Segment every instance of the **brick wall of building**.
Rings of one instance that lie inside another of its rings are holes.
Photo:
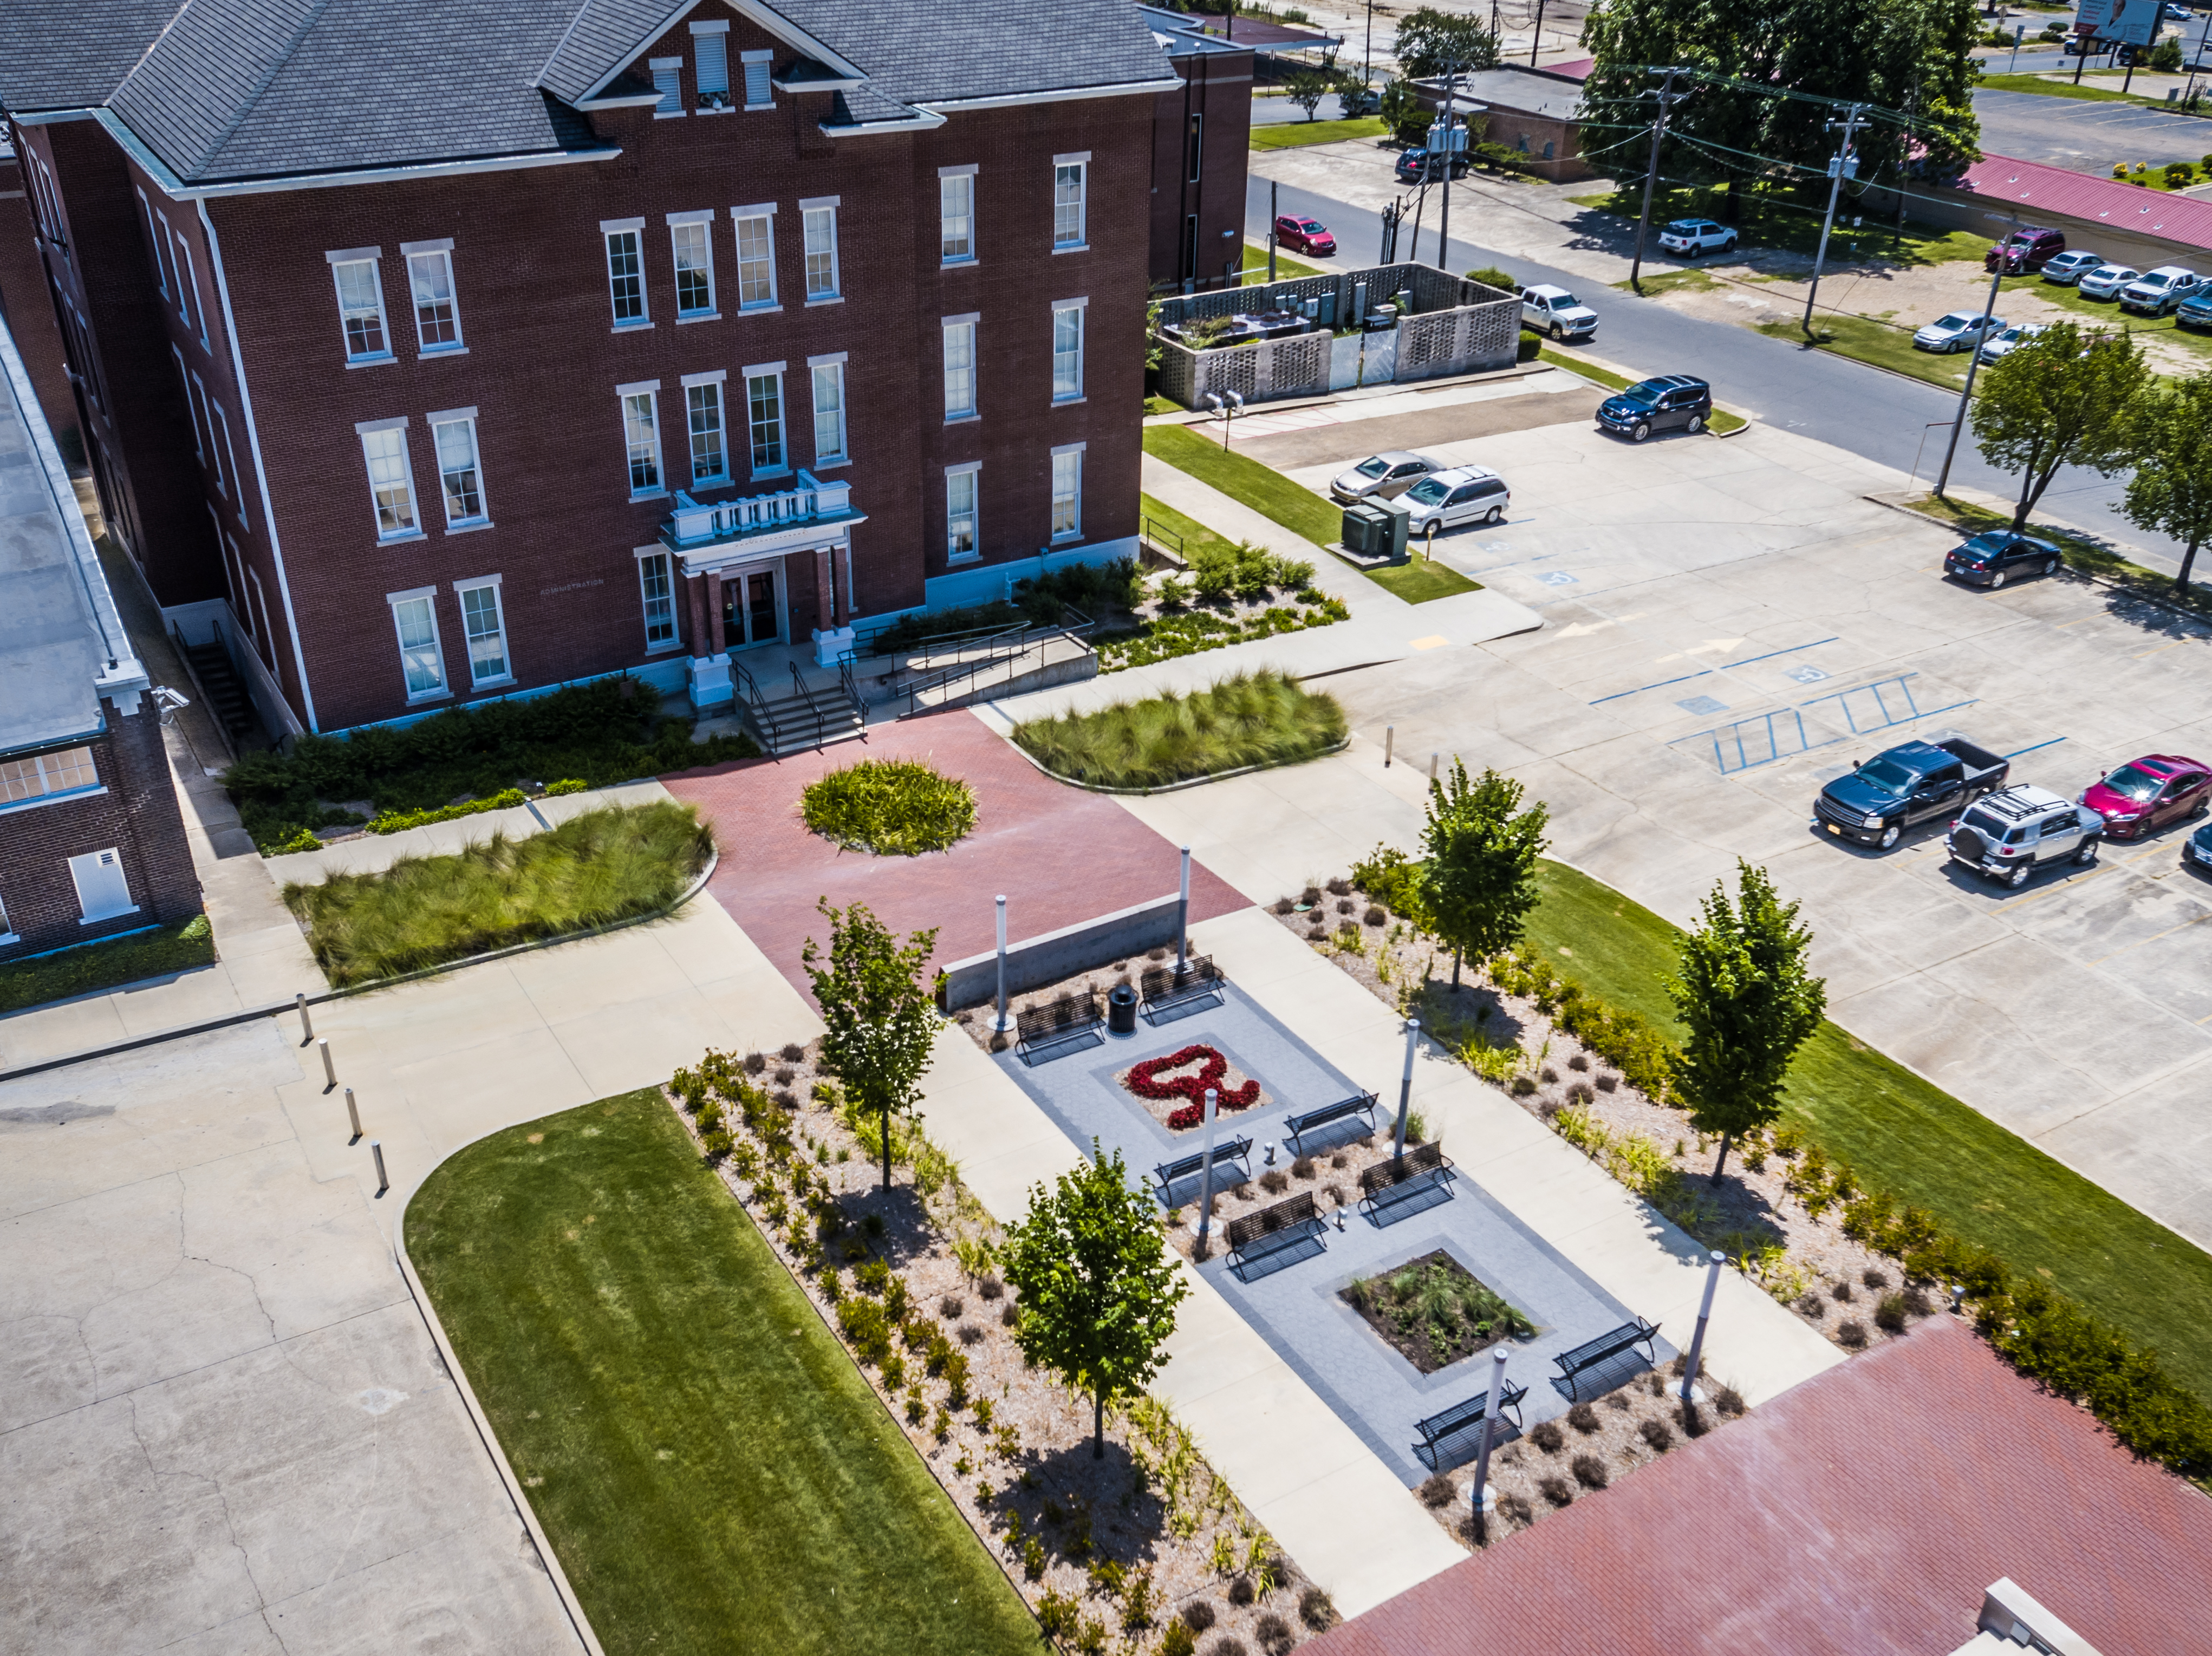
[[[1152,149],[1150,283],[1154,293],[1181,293],[1187,279],[1197,290],[1237,285],[1241,279],[1252,90],[1252,53],[1206,53],[1176,58],[1172,64],[1184,85],[1156,100]],[[1199,176],[1190,176],[1190,123],[1200,118]],[[1194,236],[1188,220],[1196,217]]]
[[[79,416],[37,243],[37,228],[28,195],[27,177],[18,157],[0,154],[0,312],[24,360],[48,424],[58,436],[77,429]]]

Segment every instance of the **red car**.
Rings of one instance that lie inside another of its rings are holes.
[[[1285,215],[1275,219],[1275,234],[1278,245],[1287,250],[1320,256],[1332,256],[1337,252],[1337,245],[1332,234],[1317,221],[1309,217]]]
[[[2154,754],[2114,769],[2085,792],[2080,801],[2105,817],[2107,834],[2115,839],[2132,839],[2186,817],[2203,814],[2212,803],[2212,768],[2196,760],[2177,755]]]

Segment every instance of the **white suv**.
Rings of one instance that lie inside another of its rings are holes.
[[[1694,258],[1709,251],[1730,252],[1737,246],[1737,233],[1708,219],[1686,219],[1672,221],[1661,229],[1659,245],[1666,251]]]
[[[2200,291],[2205,285],[2203,278],[2184,266],[2166,266],[2155,268],[2120,289],[2118,299],[2122,310],[2153,316],[2163,315]]]
[[[1522,325],[1558,340],[1589,338],[1594,335],[1598,325],[1597,315],[1570,292],[1558,287],[1547,285],[1524,288],[1521,294]]]
[[[1410,508],[1408,534],[1431,539],[1440,530],[1474,522],[1493,525],[1502,520],[1510,505],[1510,491],[1501,477],[1486,468],[1468,466],[1437,472],[1419,481],[1401,498]]]
[[[2016,889],[2025,885],[2037,866],[2068,858],[2080,866],[2094,863],[2105,822],[2100,814],[2032,784],[2003,788],[1975,802],[1953,825],[1946,840],[1949,857],[1977,873]]]

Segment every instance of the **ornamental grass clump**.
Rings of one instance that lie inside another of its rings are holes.
[[[844,848],[884,855],[912,856],[947,848],[974,830],[976,819],[975,797],[966,782],[941,774],[925,762],[902,760],[865,760],[822,777],[803,791],[800,812],[808,829]]]
[[[1342,709],[1330,695],[1307,691],[1288,675],[1265,671],[1233,676],[1187,696],[1170,692],[1134,702],[1118,703],[1092,713],[1031,720],[1015,728],[1014,740],[1047,770],[1065,779],[1109,787],[1152,787],[1249,767],[1301,762],[1330,750],[1344,741],[1348,729]]]
[[[659,801],[649,805],[589,811],[545,834],[516,841],[498,834],[456,855],[401,858],[380,873],[335,875],[318,884],[289,883],[283,893],[288,906],[307,925],[310,947],[334,986],[374,981],[538,938],[557,937],[663,909],[690,883],[711,852],[711,836],[690,807]]]

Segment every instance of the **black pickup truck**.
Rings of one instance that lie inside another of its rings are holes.
[[[1816,800],[1814,824],[1838,837],[1887,849],[1895,845],[1905,828],[1936,816],[1955,814],[1972,801],[2006,786],[2008,761],[1962,738],[1948,738],[1939,743],[1910,742],[1857,763],[1850,773],[1826,785]]]

